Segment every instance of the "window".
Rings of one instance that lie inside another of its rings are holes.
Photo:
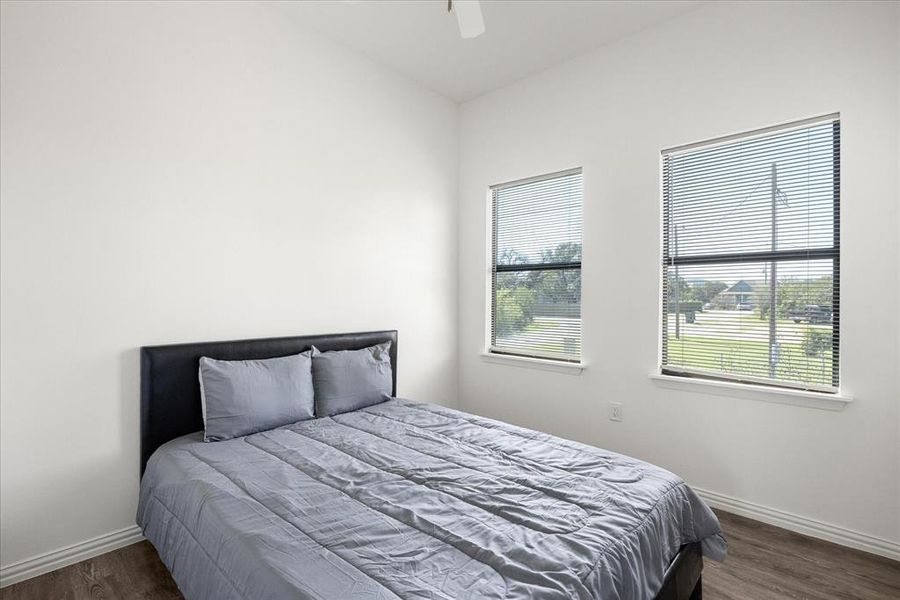
[[[839,212],[840,170],[840,122],[836,115],[750,134],[663,152],[662,373],[713,378],[829,392],[836,392],[839,384],[839,284],[840,262]]]
[[[581,354],[582,174],[579,169],[492,186],[492,257],[491,280],[492,285],[490,351],[494,353],[579,362]]]

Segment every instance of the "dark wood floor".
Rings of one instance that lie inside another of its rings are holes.
[[[727,513],[717,511],[729,542],[729,555],[724,564],[707,561],[703,575],[705,600],[812,600],[853,599],[865,600],[900,599],[900,563],[818,540]],[[0,600],[152,599],[157,600],[181,599],[179,592],[149,542],[142,542],[0,590]]]
[[[815,539],[724,512],[716,511],[729,543],[728,557],[722,564],[707,560],[703,574],[705,600],[759,599],[774,600],[802,599],[809,600],[853,599],[866,600],[900,599],[900,562]]]

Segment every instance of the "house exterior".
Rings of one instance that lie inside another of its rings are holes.
[[[759,295],[767,290],[767,285],[763,282],[756,282],[744,280],[740,280],[728,288],[719,293],[713,300],[713,304],[721,308],[734,308],[738,305],[754,305],[758,303]]]

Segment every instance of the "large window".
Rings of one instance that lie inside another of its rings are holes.
[[[581,353],[582,173],[579,169],[492,186],[492,257],[491,280],[492,285],[490,351],[494,353],[579,362]]]
[[[742,381],[831,392],[837,391],[839,380],[839,257],[840,123],[836,115],[751,134],[663,152],[663,221],[662,373]]]

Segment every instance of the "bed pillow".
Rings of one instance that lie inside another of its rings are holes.
[[[382,402],[390,398],[393,389],[390,356],[391,341],[358,350],[351,350],[322,352],[312,347],[313,375],[315,391],[316,417],[324,417],[355,410]]]
[[[221,441],[311,418],[314,416],[314,391],[312,379],[311,350],[297,355],[259,360],[218,360],[205,357],[200,358],[199,374],[204,425],[204,442]]]

